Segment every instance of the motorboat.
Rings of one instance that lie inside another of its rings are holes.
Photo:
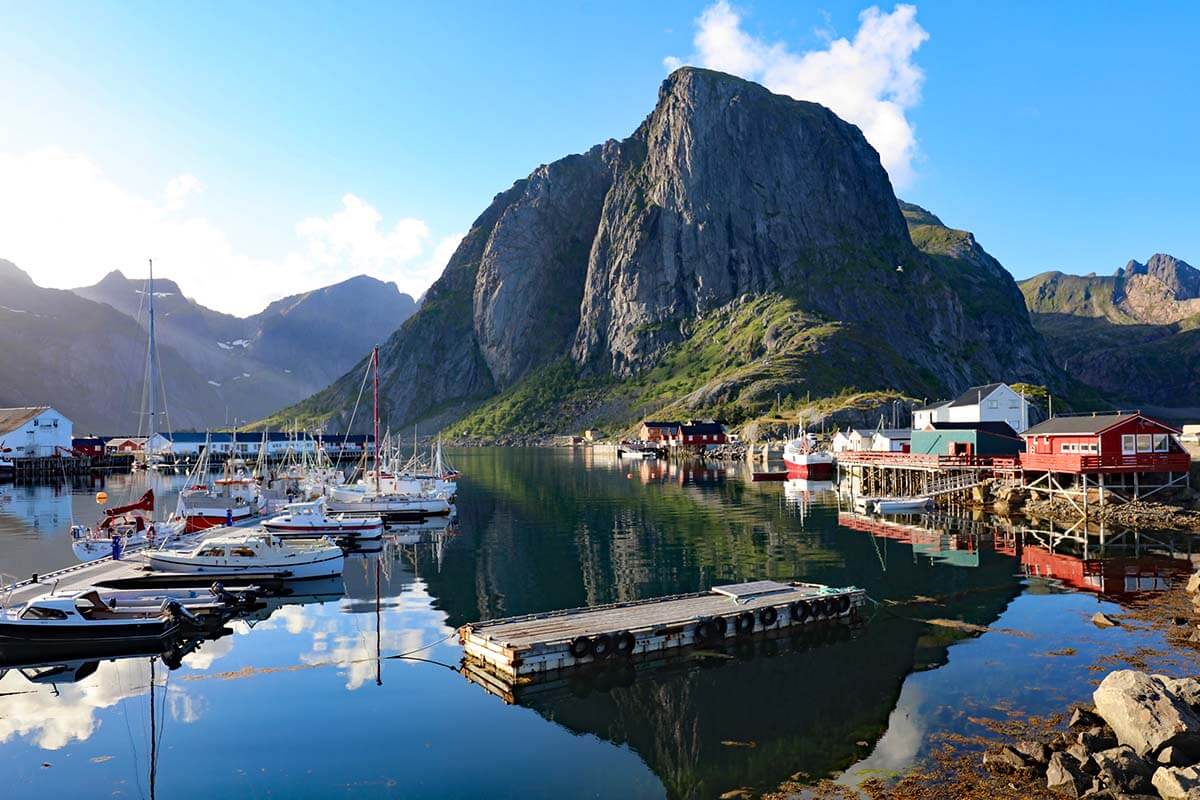
[[[341,547],[326,537],[313,540],[288,540],[262,529],[242,529],[208,536],[190,550],[176,551],[153,550],[146,553],[145,558],[151,569],[165,572],[234,575],[241,573],[279,573],[291,580],[318,578],[341,574],[344,556]]]
[[[181,491],[175,516],[183,521],[184,532],[189,533],[246,521],[261,512],[263,505],[257,481],[252,477],[239,472],[234,474],[227,470],[226,476],[212,482],[211,486],[200,484],[193,485]]]
[[[827,451],[817,450],[814,437],[808,436],[790,441],[785,445],[782,457],[790,477],[811,480],[830,480],[833,476],[834,455]]]
[[[205,618],[218,610],[223,611],[228,608],[224,601],[212,598],[203,603],[189,603],[161,594],[139,593],[135,596],[126,593],[123,598],[114,593],[94,588],[59,594],[53,592],[37,596],[19,607],[0,611],[0,642],[44,642],[65,643],[147,640],[160,640],[183,630],[205,628]],[[221,622],[228,617],[220,614]]]
[[[379,516],[351,516],[343,514],[329,515],[324,497],[313,501],[286,504],[282,513],[265,521],[261,527],[279,537],[302,537],[307,538],[325,536],[364,539],[377,539],[382,536],[384,527],[383,519]]]

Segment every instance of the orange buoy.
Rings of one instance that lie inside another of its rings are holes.
[[[108,494],[104,491],[100,491],[96,493],[95,498],[97,504],[105,504],[108,500]]]

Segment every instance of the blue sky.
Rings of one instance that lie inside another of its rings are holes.
[[[366,271],[418,292],[435,277],[453,245],[494,194],[546,161],[631,132],[652,106],[668,58],[734,68],[781,91],[812,93],[861,125],[884,155],[900,196],[926,206],[952,225],[968,229],[1019,278],[1047,269],[1106,272],[1159,250],[1200,262],[1197,141],[1200,118],[1199,6],[1107,4],[1103,15],[1086,16],[1078,4],[917,2],[914,11],[886,4],[865,18],[862,2],[748,2],[708,3],[303,4],[9,3],[0,31],[0,257],[16,261],[45,286],[90,284],[113,267],[138,275],[147,254],[189,294],[214,307],[249,314],[273,297]],[[883,72],[862,67],[861,55]]]

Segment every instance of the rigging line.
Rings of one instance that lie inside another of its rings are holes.
[[[371,372],[373,360],[368,358],[366,368],[364,371],[363,378],[357,398],[348,423],[345,436],[348,437],[351,429],[364,393],[366,384]],[[334,465],[334,469],[337,469],[340,464],[345,450],[346,438],[344,437],[338,453],[338,458]]]

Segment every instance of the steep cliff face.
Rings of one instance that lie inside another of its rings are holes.
[[[684,338],[678,323],[721,306],[742,294],[787,290],[799,293],[811,309],[837,319],[854,315],[859,308],[849,293],[825,291],[827,280],[850,260],[863,263],[863,280],[888,279],[891,267],[912,251],[885,172],[859,130],[823,107],[773,94],[759,85],[714,72],[686,68],[673,74],[662,86],[655,110],[620,150],[617,181],[607,197],[589,262],[580,326],[572,355],[580,365],[626,377],[654,363],[664,347]]]
[[[1049,271],[1020,283],[1035,325],[1047,341],[1055,359],[1073,378],[1127,403],[1193,407],[1200,403],[1200,300],[1200,270],[1167,254],[1154,254],[1145,264],[1132,260],[1112,274],[1079,276]]]
[[[818,105],[775,95],[755,84],[716,72],[684,67],[664,81],[654,110],[630,137],[540,167],[495,200],[473,226],[422,307],[384,346],[384,410],[393,426],[424,420],[436,428],[480,405],[492,428],[511,429],[516,417],[540,416],[537,424],[570,430],[584,413],[620,418],[641,407],[759,413],[772,403],[857,390],[899,390],[930,397],[996,378],[1058,385],[1062,378],[1043,349],[1011,277],[965,233],[949,230],[927,212],[906,221],[878,158],[859,130]],[[344,423],[362,380],[356,369],[332,387],[279,416]]]

